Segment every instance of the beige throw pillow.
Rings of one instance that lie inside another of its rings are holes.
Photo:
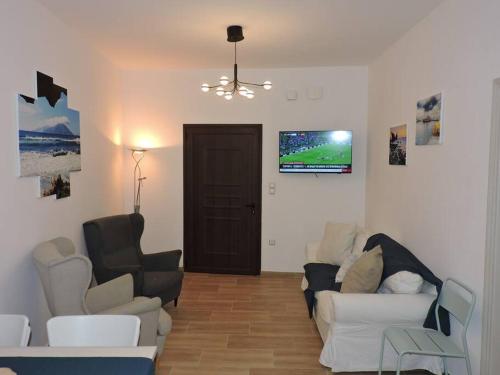
[[[374,293],[379,286],[383,270],[383,265],[382,250],[380,246],[378,246],[368,252],[364,252],[354,264],[348,270],[343,280],[341,288],[341,293]]]
[[[317,253],[317,259],[321,262],[337,265],[341,265],[350,254],[352,250],[356,231],[356,224],[350,224],[334,223],[328,222],[325,227],[325,232]]]
[[[348,270],[352,267],[359,257],[359,255],[352,253],[346,258],[340,267],[336,274],[335,282],[340,284],[343,280]]]

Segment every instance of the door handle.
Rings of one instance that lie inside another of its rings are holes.
[[[254,215],[255,215],[256,211],[256,207],[255,203],[249,203],[251,204],[247,204],[244,206],[251,209],[251,214]]]

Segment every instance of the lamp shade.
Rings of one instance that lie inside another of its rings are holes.
[[[238,42],[243,40],[244,38],[243,33],[242,26],[238,25],[232,25],[227,28],[227,41],[230,42]]]

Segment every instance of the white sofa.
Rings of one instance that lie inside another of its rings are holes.
[[[381,293],[365,294],[345,294],[333,291],[321,291],[315,293],[316,301],[313,312],[313,316],[324,344],[319,360],[322,365],[331,368],[333,372],[374,371],[378,369],[382,332],[387,326],[418,327],[423,325],[431,304],[436,297],[436,288],[425,282],[421,293],[415,294],[385,294]],[[436,374],[441,374],[441,363],[437,357],[406,356],[403,360],[403,370],[424,369]],[[361,253],[367,240],[371,234],[360,227],[357,232],[353,249],[353,253]],[[394,370],[397,358],[391,346],[386,344],[384,355],[384,370]],[[306,249],[307,263],[317,263],[316,255],[320,242],[307,244]],[[307,287],[307,281],[305,277],[301,286],[304,291]]]

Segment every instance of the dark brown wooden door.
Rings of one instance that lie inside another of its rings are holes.
[[[199,272],[245,274],[259,274],[261,265],[261,217],[262,125],[184,125],[184,266],[186,271]]]

